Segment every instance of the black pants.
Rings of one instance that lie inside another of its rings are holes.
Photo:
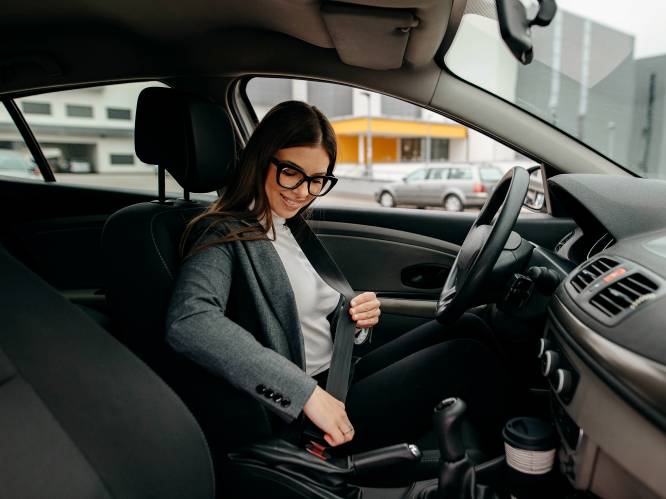
[[[398,443],[419,443],[426,448],[437,448],[432,427],[433,407],[444,398],[454,396],[462,398],[468,406],[467,419],[479,434],[480,440],[490,446],[500,440],[500,432],[508,413],[508,385],[507,378],[495,354],[481,342],[461,336],[467,333],[475,338],[485,335],[479,328],[488,328],[479,317],[466,313],[455,326],[454,332],[433,321],[421,325],[371,352],[357,363],[346,403],[347,413],[356,430],[353,441],[345,445],[346,451],[361,451]],[[325,388],[326,372],[314,377]],[[447,339],[448,335],[457,335],[456,339]]]

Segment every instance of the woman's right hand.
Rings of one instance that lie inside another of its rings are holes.
[[[347,416],[344,403],[336,399],[324,390],[317,386],[312,394],[304,406],[304,413],[318,428],[324,432],[324,438],[328,444],[334,447],[342,444],[351,441],[354,435],[354,429]]]

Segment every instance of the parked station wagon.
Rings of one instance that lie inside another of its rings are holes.
[[[377,202],[384,207],[392,207],[400,205],[407,205],[444,207],[448,211],[461,211],[466,208],[474,207],[479,208],[484,204],[497,181],[502,177],[502,172],[499,168],[489,165],[451,165],[447,166],[418,169],[407,176],[400,182],[382,185],[375,195]]]

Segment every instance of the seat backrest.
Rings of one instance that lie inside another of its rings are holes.
[[[106,278],[106,297],[119,337],[142,355],[150,352],[164,339],[166,311],[180,262],[179,245],[184,229],[189,220],[204,210],[207,203],[181,200],[170,200],[163,202],[145,202],[126,207],[108,217],[102,235],[102,249]],[[224,109],[199,97],[170,88],[155,87],[144,89],[139,96],[136,113],[135,146],[137,155],[143,162],[164,167],[187,192],[214,192],[223,186],[230,168],[235,164],[236,150],[233,130],[229,117]]]
[[[125,498],[130,497],[177,498],[182,497],[207,499],[215,497],[211,460],[205,439],[195,420],[177,396],[146,366],[86,315],[0,247],[0,316],[2,320],[0,333],[0,497],[42,498],[46,497],[89,498]]]
[[[224,460],[227,450],[245,442],[237,439],[245,436],[238,427],[252,428],[255,438],[269,436],[273,430],[266,411],[250,397],[171,351],[165,340],[165,320],[169,302],[181,260],[179,247],[184,228],[189,220],[205,208],[205,204],[180,200],[140,203],[122,209],[110,216],[105,225],[102,237],[102,249],[107,277],[107,299],[114,324],[113,332],[157,372],[179,395],[194,414],[205,433],[215,464]],[[229,169],[235,164],[234,134],[227,113],[218,106],[193,96],[169,88],[149,88],[141,93],[137,108],[136,148],[138,157],[144,162],[162,165],[185,189],[195,192],[211,192],[223,186]],[[165,114],[165,110],[175,110]]]

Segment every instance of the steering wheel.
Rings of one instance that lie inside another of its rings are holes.
[[[439,299],[436,312],[436,320],[444,325],[454,322],[469,308],[474,305],[474,297],[481,289],[486,279],[491,273],[511,233],[524,202],[529,183],[529,174],[524,168],[514,167],[506,173],[496,185],[490,197],[484,205],[466,237],[448,275]]]

